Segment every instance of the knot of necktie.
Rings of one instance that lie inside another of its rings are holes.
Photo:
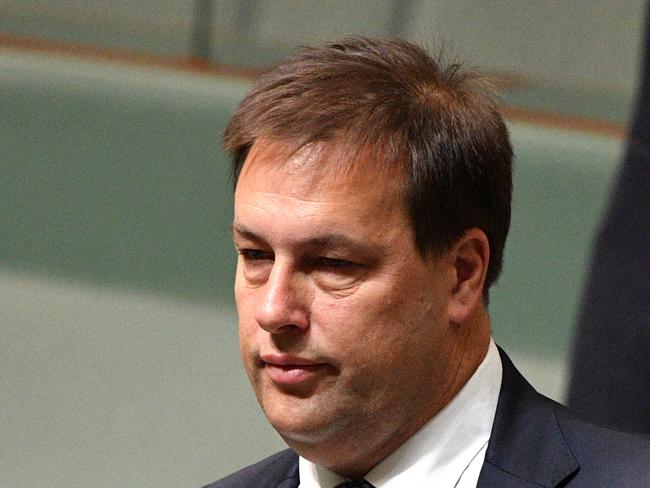
[[[342,483],[336,486],[335,488],[375,488],[372,484],[367,481],[362,479],[363,480],[353,480]]]

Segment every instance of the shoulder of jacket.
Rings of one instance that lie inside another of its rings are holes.
[[[272,455],[256,463],[246,467],[219,480],[211,484],[205,486],[204,488],[249,488],[275,487],[285,479],[298,476],[298,455],[293,451],[288,449]]]

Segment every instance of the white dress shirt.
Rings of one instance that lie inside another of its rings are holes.
[[[449,404],[423,426],[400,447],[371,470],[364,478],[377,488],[431,487],[442,488],[475,488],[483,463],[495,414],[502,378],[502,364],[495,343],[491,340],[486,356],[476,371]],[[300,457],[299,462],[300,488],[332,488],[348,479],[339,474]]]

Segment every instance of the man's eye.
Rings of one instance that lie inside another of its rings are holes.
[[[364,266],[356,262],[338,258],[326,257],[317,257],[312,263],[312,275],[314,280],[322,289],[334,292],[339,291],[349,290],[359,283],[362,278],[365,269]]]
[[[253,261],[266,260],[273,260],[273,254],[266,251],[255,249],[243,249],[238,251],[245,260]]]
[[[360,264],[356,262],[344,259],[327,257],[319,257],[312,263],[315,269],[325,272],[348,275],[349,274],[356,274],[363,268]]]
[[[262,283],[267,279],[274,263],[274,254],[271,252],[258,249],[250,249],[246,248],[238,250],[241,260],[238,266],[241,270],[246,281],[250,283]]]
[[[325,268],[336,269],[346,269],[354,267],[355,263],[346,260],[334,258],[323,257],[319,259],[319,265]]]

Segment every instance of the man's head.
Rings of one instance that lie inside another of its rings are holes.
[[[372,152],[377,164],[368,169],[368,177],[388,167],[397,167],[403,172],[404,202],[414,229],[417,247],[422,254],[440,252],[449,246],[469,228],[478,227],[486,233],[490,242],[490,260],[484,294],[499,276],[502,265],[503,251],[510,221],[512,155],[506,127],[496,105],[489,96],[489,87],[481,77],[461,70],[458,64],[443,65],[441,61],[436,62],[421,47],[402,41],[358,39],[303,51],[261,78],[234,115],[225,133],[225,148],[232,152],[235,183],[254,141],[264,138],[289,142],[298,148],[316,141],[338,141],[346,145],[349,150]]]
[[[470,77],[453,68],[441,69],[420,48],[401,42],[358,40],[303,52],[261,80],[237,111],[226,132],[226,145],[234,154],[236,187],[233,232],[239,256],[235,291],[240,323],[240,343],[243,362],[264,412],[283,438],[303,456],[350,476],[360,476],[393,451],[451,400],[480,363],[489,341],[489,322],[483,303],[485,283],[496,279],[503,243],[509,222],[510,152],[506,129],[494,106]]]

